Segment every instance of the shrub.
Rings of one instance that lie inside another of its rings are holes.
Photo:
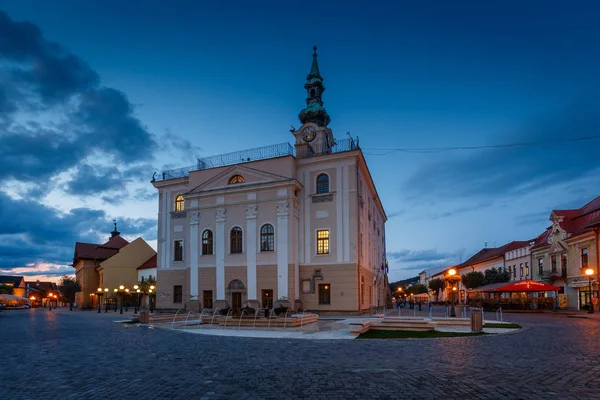
[[[289,308],[284,306],[281,306],[274,309],[274,313],[278,316],[285,314],[287,312]]]
[[[241,314],[248,315],[254,315],[256,311],[255,309],[248,306],[247,306],[243,308],[242,308],[240,312]]]

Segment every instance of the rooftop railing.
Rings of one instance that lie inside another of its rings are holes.
[[[153,181],[161,181],[188,177],[191,172],[226,166],[287,156],[293,156],[299,158],[304,158],[327,154],[337,153],[354,150],[358,148],[358,143],[351,138],[336,141],[331,148],[325,145],[320,147],[315,148],[316,150],[306,148],[300,152],[303,154],[296,154],[295,148],[289,143],[282,143],[245,150],[207,157],[199,158],[195,165],[163,171],[160,175],[154,174]]]

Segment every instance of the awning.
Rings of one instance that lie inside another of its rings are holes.
[[[541,282],[530,280],[524,280],[522,281],[501,283],[497,283],[483,286],[469,290],[475,292],[529,292],[552,291],[556,291],[562,289],[559,287],[551,285]]]
[[[4,294],[0,294],[0,300],[6,300],[4,301],[13,300],[21,301],[25,300],[29,303],[29,299],[24,297],[14,295]]]

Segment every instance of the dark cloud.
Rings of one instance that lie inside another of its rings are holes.
[[[25,199],[15,200],[0,192],[0,268],[11,268],[18,267],[31,263],[46,262],[64,265],[72,261],[75,241],[98,243],[108,240],[109,234],[113,227],[111,216],[107,215],[105,211],[86,208],[76,208],[67,213],[62,213],[57,210],[34,201]],[[131,240],[141,236],[148,240],[156,240],[156,220],[147,218],[118,218],[118,228],[124,237]]]
[[[464,248],[453,252],[441,252],[434,250],[403,250],[392,252],[388,252],[387,256],[391,263],[400,267],[398,268],[392,268],[391,271],[403,271],[417,270],[421,271],[425,269],[448,266],[458,264],[464,257],[466,251]]]
[[[193,144],[189,140],[177,135],[170,130],[166,130],[166,132],[161,138],[161,144],[164,150],[168,151],[172,155],[181,158],[184,162],[195,163],[199,155],[202,151],[202,148]]]
[[[406,192],[414,199],[424,197],[446,199],[475,199],[491,204],[500,199],[523,194],[571,181],[600,167],[597,160],[597,155],[600,151],[600,139],[547,145],[536,145],[498,149],[476,150],[461,157],[442,159],[423,165],[406,183]],[[600,105],[594,92],[581,97],[576,101],[561,110],[553,111],[535,121],[524,123],[519,131],[503,135],[505,143],[540,142],[556,141],[569,138],[595,136],[600,132]]]
[[[65,186],[65,192],[75,195],[93,195],[102,192],[123,189],[123,180],[122,175],[116,167],[102,167],[98,166],[94,167],[86,164],[81,164],[77,167],[77,171],[71,180]]]
[[[139,165],[152,161],[157,146],[154,138],[136,116],[132,106],[125,94],[117,90],[101,86],[98,74],[83,60],[60,45],[46,40],[40,30],[31,23],[14,21],[5,13],[0,11],[0,79],[0,121],[7,121],[11,115],[20,111],[33,121],[5,123],[0,130],[0,167],[3,172],[0,180],[12,178],[23,181],[47,181],[53,176],[70,168],[77,167],[77,172],[72,182],[67,185],[70,193],[86,195],[95,192],[121,188],[124,183],[110,178],[115,175],[100,171],[91,171],[85,163],[85,159],[92,156],[99,160],[105,160],[107,165],[117,162],[124,177],[132,179],[140,177]],[[54,117],[54,121],[41,124],[35,122],[39,113],[48,113]],[[148,168],[148,181],[154,168]]]

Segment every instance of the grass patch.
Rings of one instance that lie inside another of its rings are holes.
[[[454,337],[477,336],[486,335],[482,332],[475,333],[459,332],[422,331],[408,331],[376,330],[372,329],[358,336],[359,339],[399,339],[422,338],[433,338]]]
[[[507,324],[501,323],[486,323],[483,328],[496,328],[515,329],[521,329],[522,327],[521,325],[517,324],[505,323]]]

